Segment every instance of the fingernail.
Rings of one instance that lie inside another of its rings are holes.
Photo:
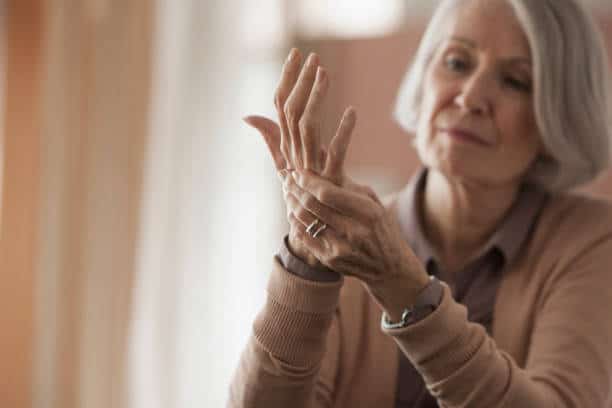
[[[318,63],[318,56],[313,52],[314,53],[310,53],[307,64],[310,65],[314,65],[314,64]]]
[[[297,51],[297,49],[296,48],[292,48],[288,56],[286,61],[289,62],[293,61],[294,57],[295,58]]]

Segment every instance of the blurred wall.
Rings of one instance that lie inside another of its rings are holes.
[[[321,56],[322,63],[329,71],[331,85],[327,102],[324,135],[333,135],[342,112],[347,105],[354,105],[357,110],[357,124],[347,163],[349,173],[364,182],[372,183],[376,191],[384,194],[400,187],[406,182],[419,163],[415,152],[410,143],[410,136],[396,125],[391,116],[395,98],[400,82],[415,51],[427,21],[425,14],[409,21],[401,32],[377,38],[337,39],[331,38],[298,40],[301,49],[317,51]],[[612,197],[612,172],[608,171],[600,178],[585,189]],[[597,16],[607,40],[610,55],[612,55],[612,13],[598,9]]]
[[[2,216],[0,241],[0,407],[21,408],[121,407],[125,398],[125,358],[135,252],[139,222],[141,177],[147,129],[148,98],[150,67],[151,4],[127,0],[12,0],[7,3],[7,70],[4,133]]]
[[[31,400],[34,332],[34,308],[35,276],[40,171],[40,132],[42,125],[42,117],[39,105],[42,80],[42,58],[41,54],[44,24],[42,3],[38,0],[13,0],[6,3],[8,15],[6,19],[7,59],[5,96],[4,147],[2,195],[2,221],[0,235],[0,363],[2,370],[0,377],[0,407],[31,407]]]

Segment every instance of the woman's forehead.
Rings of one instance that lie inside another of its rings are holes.
[[[458,40],[468,46],[483,50],[489,49],[508,58],[530,58],[530,47],[526,36],[510,4],[503,0],[470,0],[463,2],[449,14],[445,23],[446,28],[444,37],[448,40]]]

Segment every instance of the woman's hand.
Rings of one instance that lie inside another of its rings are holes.
[[[300,68],[302,57],[297,49],[293,49],[283,67],[281,79],[275,94],[275,104],[280,124],[261,116],[249,116],[244,119],[248,124],[256,128],[263,136],[273,159],[280,178],[284,179],[291,172],[297,170],[307,170],[320,174],[333,183],[342,185],[344,180],[343,165],[345,155],[355,123],[355,111],[351,108],[346,109],[337,131],[330,144],[328,152],[322,148],[320,140],[321,107],[328,88],[327,72],[320,65],[317,54],[311,54],[301,71]],[[296,238],[296,232],[291,228],[289,234],[289,244],[293,252],[311,265],[317,265],[318,261]]]
[[[410,305],[418,293],[428,283],[429,278],[422,264],[414,254],[403,237],[397,221],[389,214],[371,189],[351,182],[353,186],[350,190],[336,185],[310,171],[296,171],[285,179],[283,187],[285,192],[292,229],[296,231],[297,239],[324,265],[342,274],[356,277],[364,283],[370,292],[392,319],[399,320],[404,308]],[[304,229],[317,218],[329,227],[315,238]]]

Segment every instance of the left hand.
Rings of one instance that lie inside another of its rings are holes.
[[[322,264],[342,274],[354,277],[362,281],[383,309],[395,320],[399,319],[404,308],[411,305],[419,292],[429,282],[429,278],[422,264],[402,236],[400,228],[395,218],[387,211],[370,188],[351,182],[352,188],[338,186],[310,171],[291,171],[292,177],[287,177],[283,184],[291,223],[298,232],[298,237]],[[316,239],[304,230],[317,218],[328,226]]]

